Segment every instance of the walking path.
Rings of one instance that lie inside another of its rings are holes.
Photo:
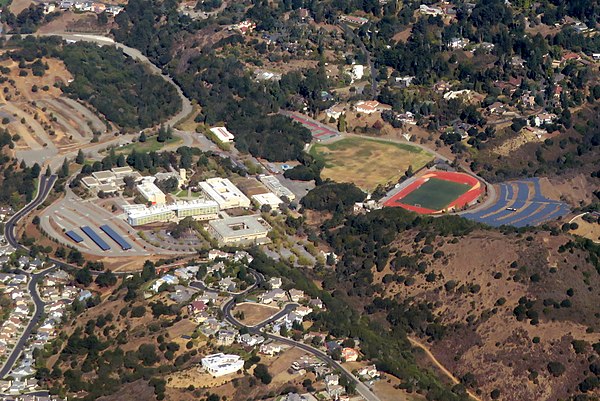
[[[454,384],[459,384],[460,380],[453,375],[448,369],[446,369],[444,365],[440,363],[427,347],[415,338],[408,337],[409,342],[415,347],[419,348],[425,352],[428,357],[444,375],[448,377]],[[475,394],[469,390],[466,390],[469,396],[476,401],[484,401]]]

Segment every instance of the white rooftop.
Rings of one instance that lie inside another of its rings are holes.
[[[222,142],[232,142],[234,139],[234,135],[230,132],[228,131],[226,127],[214,127],[209,130]]]

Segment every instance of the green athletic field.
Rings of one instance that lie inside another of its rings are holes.
[[[398,201],[408,205],[418,206],[436,211],[442,210],[459,197],[470,189],[470,185],[449,181],[443,180],[436,178],[431,178],[417,189],[411,192]]]

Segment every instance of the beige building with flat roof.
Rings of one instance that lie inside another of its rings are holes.
[[[229,217],[223,219],[213,220],[209,222],[208,232],[222,244],[242,244],[263,243],[268,241],[267,238],[268,233],[271,229],[270,225],[266,222],[258,215],[251,215],[247,216]]]
[[[206,196],[218,203],[220,210],[230,209],[238,207],[245,208],[249,208],[251,204],[250,199],[243,194],[230,180],[216,177],[218,178],[211,178],[198,184]]]

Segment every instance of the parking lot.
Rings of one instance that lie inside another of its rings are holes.
[[[69,193],[66,198],[55,203],[46,209],[42,215],[40,224],[44,231],[63,244],[77,248],[83,253],[99,256],[113,257],[122,256],[145,256],[162,253],[169,254],[173,252],[155,247],[145,242],[137,235],[136,231],[125,222],[89,200],[82,200]],[[108,225],[121,238],[131,245],[131,249],[124,250],[119,244],[103,231],[100,226]],[[88,226],[98,237],[108,245],[111,249],[104,250],[80,228]],[[66,235],[66,231],[72,231],[81,238],[81,242],[77,243]]]

